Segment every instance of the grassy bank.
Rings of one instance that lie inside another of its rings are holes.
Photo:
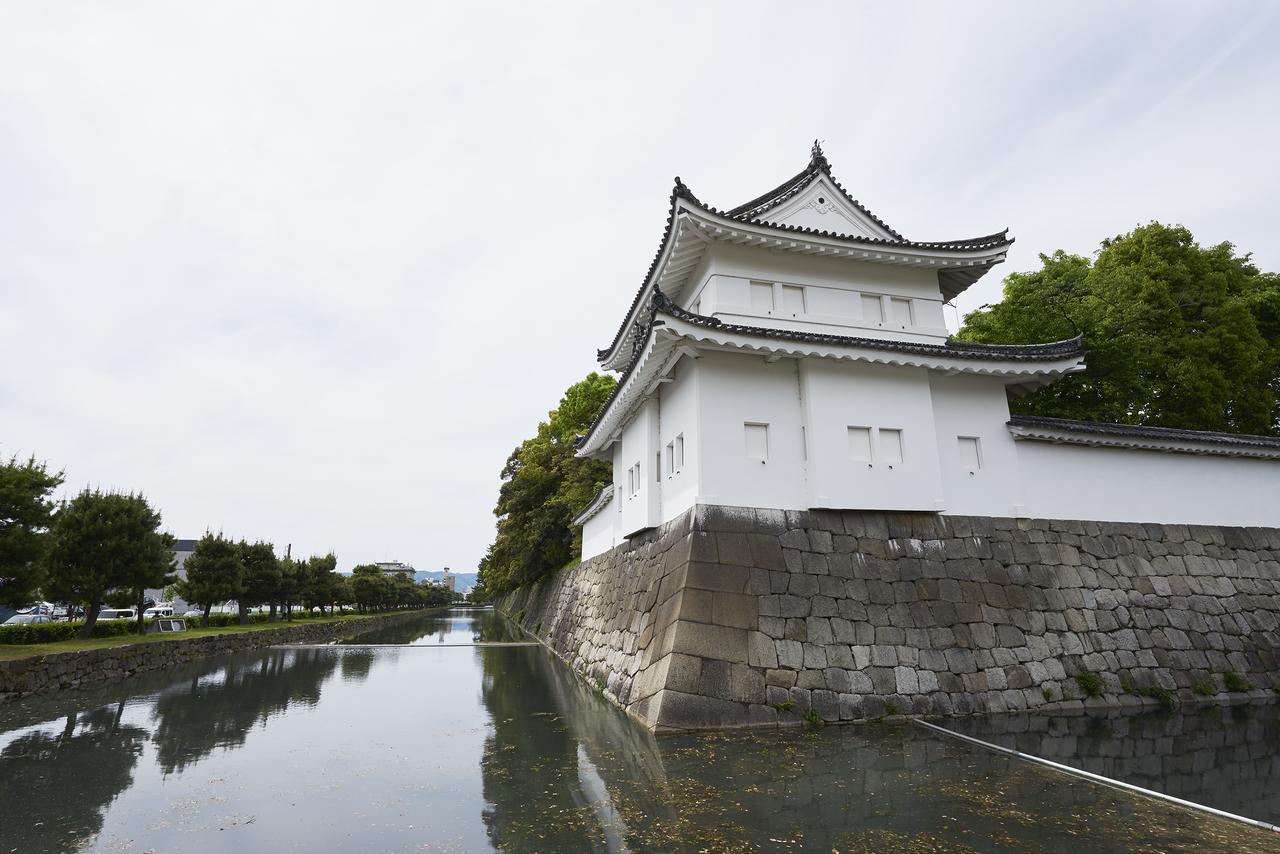
[[[54,653],[72,652],[138,644],[163,643],[178,640],[212,636],[236,634],[294,626],[341,622],[354,622],[377,614],[346,613],[336,616],[297,616],[290,621],[279,619],[273,622],[266,622],[205,628],[197,626],[185,632],[172,634],[124,635],[120,636],[70,640],[39,644],[0,644],[0,660],[13,660]],[[397,611],[383,613],[406,613]],[[419,613],[430,613],[425,610]]]

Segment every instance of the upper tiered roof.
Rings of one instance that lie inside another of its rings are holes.
[[[690,348],[704,348],[777,357],[818,358],[906,367],[915,367],[998,378],[1014,393],[1025,393],[1085,367],[1081,338],[1031,345],[996,345],[953,341],[935,344],[737,325],[684,310],[658,290],[648,304],[638,335],[640,344],[613,392],[578,445],[580,455],[599,454],[620,436],[621,426]]]
[[[808,164],[801,172],[757,198],[725,212],[704,203],[677,177],[670,198],[670,209],[661,243],[625,318],[612,343],[597,354],[605,369],[620,370],[626,367],[640,343],[638,335],[644,309],[658,288],[673,296],[679,294],[711,242],[726,242],[792,252],[869,262],[936,269],[943,298],[951,300],[1003,259],[1012,240],[1005,231],[977,237],[945,241],[909,241],[849,194],[832,175],[829,163],[816,140]]]

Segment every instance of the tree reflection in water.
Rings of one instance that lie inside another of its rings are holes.
[[[105,808],[132,783],[134,769],[148,734],[144,728],[122,723],[125,705],[122,701],[114,706],[103,706],[82,714],[68,713],[61,734],[37,731],[16,738],[0,751],[4,771],[0,776],[0,808],[5,844],[9,850],[23,852],[55,847],[71,848],[101,830]]]
[[[466,644],[485,642],[505,642],[527,640],[522,631],[514,624],[492,609],[459,609],[440,614],[423,615],[420,619],[412,619],[357,634],[342,640],[342,644],[394,645]]]
[[[254,727],[294,705],[314,706],[319,700],[322,685],[333,673],[345,656],[330,649],[267,650],[257,662],[226,667],[222,678],[193,677],[183,690],[169,690],[156,699],[153,716],[157,724],[152,737],[157,749],[156,763],[165,774],[179,772],[218,749],[241,746]],[[343,667],[343,678],[365,679],[370,667],[354,661]]]

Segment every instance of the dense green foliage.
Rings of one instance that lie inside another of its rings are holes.
[[[1261,272],[1229,243],[1201,248],[1187,229],[1153,223],[1104,241],[1094,261],[1060,251],[1041,258],[1042,269],[1006,277],[1003,302],[967,315],[958,339],[978,342],[1013,344],[1053,341],[1083,335],[1089,370],[1069,376],[1012,404],[1017,413],[1145,425],[1264,434],[1280,434],[1280,276]]]
[[[336,571],[336,558],[332,553],[321,557],[313,556],[307,560],[302,578],[301,600],[304,606],[309,610],[317,608],[323,613],[337,605],[347,604],[351,602],[349,583],[346,578]]]
[[[193,551],[187,558],[184,565],[187,578],[176,585],[177,594],[188,602],[199,607],[204,613],[203,623],[208,624],[210,612],[213,606],[239,597],[243,590],[243,567],[239,545],[219,534],[206,533],[197,543]]]
[[[98,614],[104,602],[116,598],[139,603],[144,588],[162,588],[171,578],[173,537],[159,530],[161,518],[140,495],[85,490],[56,512],[49,537],[48,577],[43,587],[45,595],[57,601],[86,607],[86,620],[82,632],[84,638],[92,635]]]
[[[279,562],[281,577],[278,592],[278,598],[287,618],[291,616],[293,608],[300,604],[301,598],[307,575],[307,562],[286,557]]]
[[[141,495],[86,491],[56,508],[48,496],[64,479],[33,459],[20,463],[15,459],[0,464],[0,606],[23,607],[40,596],[86,610],[86,621],[0,627],[0,643],[41,643],[68,639],[72,634],[110,636],[145,631],[146,590],[165,590],[165,595],[181,598],[203,609],[203,625],[214,626],[274,620],[279,607],[290,620],[296,605],[326,613],[356,604],[352,579],[338,572],[334,554],[298,560],[276,558],[272,543],[235,541],[207,532],[185,562],[186,578],[179,581],[173,570],[173,536],[159,531],[160,517]],[[382,578],[380,573],[372,587],[365,583],[359,604],[361,611],[437,607],[453,603],[452,592],[432,585],[415,585],[410,577]],[[137,621],[97,623],[102,606],[136,607]],[[213,606],[235,601],[238,615],[211,614]],[[252,614],[252,609],[270,605],[269,615]]]
[[[452,604],[454,594],[443,586],[426,583],[415,584],[406,574],[398,573],[388,574],[381,571],[375,564],[355,566],[349,581],[353,601],[362,612],[412,607],[442,607]]]
[[[571,561],[580,550],[581,534],[571,522],[610,477],[609,463],[575,457],[575,440],[586,432],[617,384],[611,376],[593,373],[569,388],[546,421],[539,423],[536,434],[523,442],[510,455],[500,475],[503,481],[494,513],[498,517],[496,538],[479,568],[478,587],[491,595],[538,581]]]
[[[241,541],[238,546],[242,567],[242,589],[238,600],[241,622],[246,622],[248,617],[248,609],[267,604],[271,605],[273,617],[280,590],[282,575],[279,561],[275,555],[273,545],[269,543],[259,542],[251,544]]]
[[[84,623],[80,621],[64,621],[30,624],[0,625],[0,644],[42,644],[75,639],[83,633]],[[96,622],[93,632],[94,637],[102,638],[136,634],[138,630],[135,622],[131,620],[109,620]]]
[[[33,599],[43,577],[44,534],[49,527],[54,506],[49,494],[63,481],[62,473],[50,473],[45,465],[32,458],[23,463],[14,458],[7,463],[0,462],[0,606],[22,607]]]

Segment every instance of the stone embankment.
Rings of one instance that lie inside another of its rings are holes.
[[[333,640],[357,631],[367,631],[423,615],[421,611],[373,616],[361,619],[319,623],[309,623],[243,632],[133,644],[80,651],[56,653],[0,662],[0,701],[25,695],[94,687],[144,673],[165,669],[197,659],[290,643],[315,643]]]
[[[674,729],[874,718],[889,714],[968,714],[1032,708],[1193,701],[1213,696],[1274,696],[1280,682],[1280,530],[1272,529],[969,517],[873,512],[790,512],[699,506],[683,517],[559,574],[541,586],[509,596],[502,606],[611,697],[652,729]]]

